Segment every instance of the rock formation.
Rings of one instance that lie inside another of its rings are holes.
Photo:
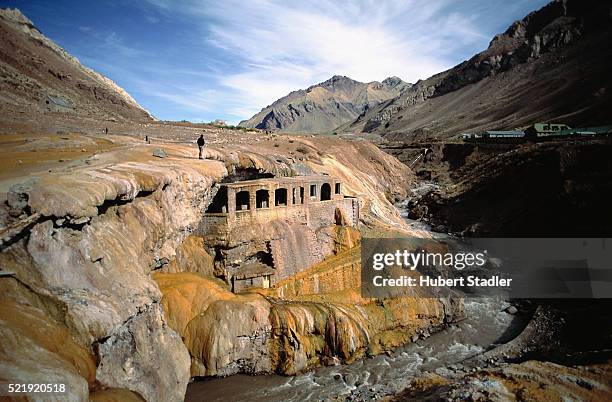
[[[393,401],[415,401],[468,400],[479,401],[502,400],[557,400],[572,399],[590,401],[609,400],[612,396],[610,389],[610,379],[612,375],[609,364],[599,364],[571,367],[548,362],[528,361],[520,364],[509,364],[494,368],[484,369],[449,380],[437,374],[429,373],[414,380],[408,389],[388,400]]]
[[[334,76],[328,80],[312,86],[304,90],[295,91],[264,108],[257,114],[251,118],[241,122],[239,126],[270,130],[277,130],[296,133],[329,133],[342,124],[352,121],[363,112],[383,102],[395,97],[411,86],[397,77],[390,77],[380,82],[361,83],[344,76]]]
[[[216,145],[210,137],[205,160],[197,162],[195,146],[165,143],[166,158],[156,158],[152,152],[158,145],[147,145],[126,137],[113,137],[114,147],[65,168],[55,168],[18,181],[10,187],[0,213],[3,222],[0,261],[4,276],[0,281],[2,301],[15,311],[35,309],[63,331],[62,337],[73,346],[63,348],[86,363],[74,363],[52,347],[46,359],[24,358],[21,363],[30,374],[58,367],[83,396],[101,391],[111,394],[133,392],[150,401],[181,400],[191,375],[220,375],[238,372],[296,372],[313,366],[379,352],[410,340],[408,336],[443,325],[461,313],[459,309],[435,300],[389,302],[383,305],[360,299],[356,292],[355,265],[349,270],[325,275],[345,275],[343,289],[332,299],[317,292],[332,289],[326,279],[314,288],[308,279],[296,279],[288,294],[295,294],[296,300],[288,303],[280,293],[264,297],[256,294],[236,295],[229,291],[226,283],[214,278],[216,265],[202,238],[195,234],[213,197],[213,188],[227,178],[241,178],[245,171],[276,176],[303,174],[327,174],[343,181],[343,192],[361,200],[361,224],[374,229],[409,231],[390,202],[405,196],[410,172],[403,164],[366,142],[349,142],[332,138],[289,138],[250,134],[240,137],[230,131],[231,141]],[[328,255],[355,252],[359,234],[345,224],[348,218],[332,211],[329,219],[339,224],[323,231]],[[0,377],[14,380],[10,364],[1,366]],[[18,331],[17,323],[8,320],[4,331]],[[429,317],[415,321],[416,313]],[[20,141],[10,146],[20,148]]]
[[[609,161],[612,155],[612,146],[609,139],[571,141],[549,141],[544,143],[510,144],[497,144],[493,147],[474,144],[433,144],[426,160],[413,166],[419,175],[435,180],[437,185],[431,187],[427,194],[415,197],[409,206],[411,218],[426,220],[438,229],[473,236],[499,236],[552,237],[561,235],[574,236],[606,236],[612,224],[612,217],[607,211],[605,194],[612,194],[612,170]]]
[[[362,299],[359,294],[360,274],[359,248],[352,248],[278,284],[276,288],[262,294],[235,295],[224,288],[222,283],[193,274],[154,274],[164,295],[163,302],[171,323],[184,340],[192,357],[191,374],[195,376],[228,375],[240,372],[254,374],[274,372],[285,374],[295,374],[319,365],[353,361],[365,355],[372,355],[393,349],[422,334],[463,318],[462,305],[456,301],[409,297],[381,301]]]

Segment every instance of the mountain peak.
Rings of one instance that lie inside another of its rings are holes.
[[[313,86],[328,87],[333,87],[331,88],[339,87],[354,86],[364,84],[360,82],[355,80],[354,80],[349,77],[340,75],[334,75],[329,79],[321,83],[315,85]]]
[[[324,82],[328,82],[346,81],[359,82],[348,77],[343,75],[334,75],[328,80]]]
[[[342,75],[335,75],[325,81],[311,86],[305,90],[294,91],[265,108],[250,119],[241,122],[240,126],[271,130],[281,129],[290,132],[303,132],[316,133],[331,132],[337,127],[353,120],[365,110],[387,100],[397,96],[405,86],[404,82],[396,77],[387,78],[384,85],[378,82],[363,83]]]
[[[609,106],[612,98],[606,88],[610,86],[597,80],[601,77],[608,77],[609,61],[612,56],[609,44],[612,37],[612,7],[610,3],[593,0],[556,0],[510,25],[505,32],[495,36],[488,48],[452,68],[409,86],[398,98],[370,109],[347,127],[347,131],[375,133],[395,138],[406,137],[421,140],[450,137],[458,133],[489,128],[507,129],[529,125],[536,121],[561,121],[570,125],[609,125]],[[585,73],[584,60],[589,60],[588,74]],[[492,99],[504,99],[504,102],[493,102]]]
[[[392,76],[387,78],[382,81],[382,84],[389,88],[394,88],[398,86],[398,85],[405,84],[405,82],[400,78],[396,76]]]

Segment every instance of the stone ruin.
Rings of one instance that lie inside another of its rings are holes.
[[[220,184],[204,215],[198,231],[204,238],[215,260],[215,274],[231,285],[232,291],[238,292],[252,288],[268,288],[280,280],[303,270],[332,254],[337,228],[346,226],[357,227],[359,220],[359,203],[357,198],[343,195],[341,182],[332,176],[313,175],[309,176],[265,178]]]

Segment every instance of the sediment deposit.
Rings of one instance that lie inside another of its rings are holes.
[[[455,313],[440,302],[380,302],[361,300],[356,291],[356,261],[348,272],[324,269],[319,275],[345,275],[345,284],[334,290],[326,278],[307,292],[309,275],[295,281],[305,283],[294,301],[280,295],[234,294],[228,291],[226,283],[214,278],[214,266],[201,238],[194,233],[212,196],[211,189],[224,178],[248,168],[278,176],[297,175],[305,170],[315,174],[330,174],[343,180],[345,193],[360,199],[364,227],[408,231],[390,202],[405,196],[410,173],[405,166],[368,143],[326,139],[314,141],[304,136],[292,139],[254,134],[245,139],[208,148],[205,161],[197,160],[195,147],[178,144],[150,145],[124,137],[112,137],[113,146],[107,151],[84,156],[63,167],[56,163],[52,169],[11,181],[2,210],[3,230],[1,264],[6,276],[0,281],[3,302],[9,311],[35,310],[61,330],[82,363],[76,364],[51,347],[48,360],[25,353],[20,361],[21,372],[35,373],[60,366],[81,394],[134,392],[148,400],[181,400],[190,376],[231,374],[237,372],[278,372],[290,374],[318,365],[350,360],[368,353],[376,353],[408,341],[415,331],[437,327],[452,319]],[[360,233],[346,226],[327,229],[329,258],[342,258],[345,253],[355,253]],[[17,373],[5,367],[1,375],[5,380],[17,379]],[[152,155],[159,146],[168,154],[164,159]],[[15,321],[8,320],[5,331],[17,331]],[[90,137],[75,135],[72,140],[91,142]],[[43,148],[39,152],[58,152]]]

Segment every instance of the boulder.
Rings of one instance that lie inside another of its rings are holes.
[[[505,312],[511,315],[513,315],[517,313],[518,311],[516,307],[511,305],[512,306],[508,306],[505,310]]]
[[[153,152],[153,156],[160,158],[166,158],[167,156],[167,154],[164,149],[158,148],[156,148]]]

